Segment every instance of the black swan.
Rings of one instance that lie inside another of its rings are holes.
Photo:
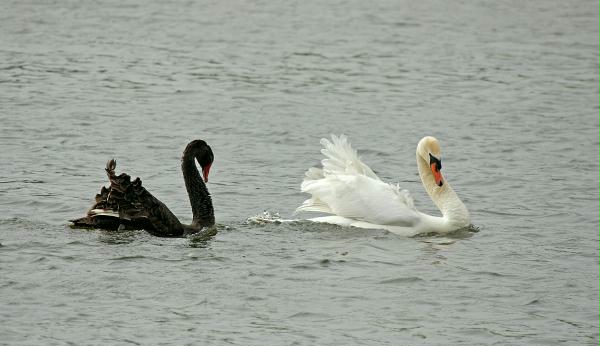
[[[213,153],[209,145],[202,140],[194,140],[188,144],[183,153],[181,166],[193,213],[193,219],[190,225],[182,224],[178,219],[166,206],[143,187],[140,178],[131,181],[131,177],[123,172],[118,177],[115,173],[116,161],[113,159],[107,162],[106,170],[110,183],[110,188],[102,187],[101,192],[96,195],[94,204],[88,211],[86,216],[71,221],[74,228],[98,228],[110,230],[135,229],[143,229],[155,236],[168,237],[178,237],[197,233],[205,229],[213,228],[215,222],[214,213],[211,197],[204,183],[208,181],[209,171],[214,159]],[[195,164],[196,160],[201,165],[204,182]]]

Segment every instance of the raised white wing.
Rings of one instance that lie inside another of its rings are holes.
[[[350,144],[346,136],[342,134],[338,137],[331,135],[332,139],[332,142],[323,137],[320,142],[324,147],[320,152],[328,158],[321,161],[323,168],[323,176],[340,174],[361,175],[380,181],[382,180],[365,164],[360,159],[360,158]]]
[[[299,207],[296,211],[316,211],[328,213],[381,225],[392,225],[411,226],[418,222],[419,218],[418,213],[414,207],[412,198],[407,191],[381,181],[379,177],[365,164],[361,161],[356,152],[350,145],[345,136],[336,137],[332,135],[332,142],[322,138],[321,143],[325,148],[321,151],[327,158],[322,161],[323,169],[313,168],[309,169],[301,186],[301,191],[313,195]]]

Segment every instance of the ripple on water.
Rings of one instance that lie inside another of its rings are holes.
[[[406,284],[419,282],[424,281],[422,278],[416,277],[399,277],[397,278],[389,279],[378,282],[380,284]]]

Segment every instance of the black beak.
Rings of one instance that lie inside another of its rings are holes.
[[[430,158],[430,165],[431,165],[435,164],[438,171],[440,171],[442,168],[441,160],[435,157],[431,154],[429,154]]]

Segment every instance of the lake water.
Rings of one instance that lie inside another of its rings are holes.
[[[598,1],[422,1],[53,1],[7,1],[0,5],[0,345],[598,345],[598,110]],[[319,138],[345,132],[366,162],[383,178],[410,190],[420,211],[438,213],[419,182],[414,154],[417,141],[426,134],[436,136],[442,144],[445,175],[469,209],[478,232],[439,237],[406,238],[381,230],[365,230],[299,222],[287,224],[256,224],[245,220],[266,210],[286,218],[309,218],[314,214],[292,214],[307,196],[298,191],[305,169],[320,164]],[[143,178],[145,187],[188,223],[191,213],[179,166],[181,153],[188,141],[198,138],[208,141],[216,156],[208,186],[213,196],[220,232],[210,241],[154,238],[143,231],[117,232],[69,229],[67,220],[84,214],[106,179],[103,168],[108,158],[117,158],[118,170]]]

